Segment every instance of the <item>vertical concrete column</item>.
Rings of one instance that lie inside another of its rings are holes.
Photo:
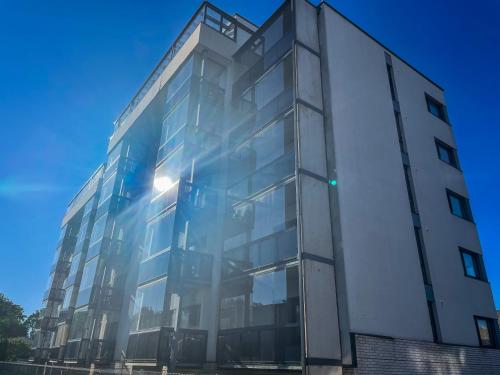
[[[295,97],[297,192],[298,210],[300,277],[301,285],[302,361],[304,374],[342,374],[341,346],[337,305],[332,229],[330,212],[329,191],[330,186],[328,178],[322,92],[322,83],[316,8],[304,0],[294,0],[294,8],[296,39],[294,48],[295,62]]]
[[[223,229],[214,234],[213,242],[219,245],[214,250],[213,257],[212,278],[210,292],[210,302],[209,309],[210,309],[207,340],[207,348],[205,368],[210,371],[215,371],[216,367],[217,353],[217,345],[219,322],[219,309],[222,266],[222,256],[224,240],[224,236]],[[223,120],[224,126],[230,125],[231,118],[229,109],[231,106],[232,96],[232,87],[230,83],[234,81],[234,67],[231,66],[231,61],[227,61],[225,64],[227,68],[227,75],[225,91]],[[224,217],[226,209],[225,198],[226,174],[221,172],[217,178],[218,192],[218,201],[217,214],[215,218],[218,228],[224,228]],[[228,141],[224,140],[222,146],[221,151],[221,155],[226,155],[229,148]],[[222,162],[226,164],[227,160],[221,156]],[[226,170],[227,166],[225,166],[220,170]]]

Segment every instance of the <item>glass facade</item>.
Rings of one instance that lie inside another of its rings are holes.
[[[193,50],[161,89],[160,102],[145,129],[132,129],[110,148],[98,191],[81,211],[77,228],[65,227],[63,237],[76,231],[75,248],[68,258],[67,272],[62,278],[64,286],[57,310],[69,311],[63,322],[67,338],[58,328],[55,341],[66,347],[60,358],[66,361],[93,361],[101,363],[111,360],[118,332],[129,332],[125,345],[127,360],[193,364],[206,361],[209,351],[213,361],[228,364],[235,362],[300,363],[299,296],[295,146],[293,26],[291,8],[288,2],[254,35],[245,27],[210,5],[201,14],[201,22],[236,41],[238,31],[247,39],[234,58],[242,67],[232,81],[228,80],[229,63],[213,54]],[[130,310],[128,323],[119,317]],[[58,275],[54,273],[50,281],[51,286]]]
[[[339,332],[348,315],[345,296],[338,297],[331,222],[333,218],[331,187],[337,184],[334,168],[326,149],[332,146],[326,128],[317,30],[304,24],[299,28],[301,6],[312,7],[306,2],[287,1],[258,29],[238,16],[233,17],[204,2],[115,124],[105,163],[70,203],[64,219],[45,296],[37,349],[39,359],[106,367],[113,362],[158,370],[165,364],[170,372],[178,367],[199,368],[209,363],[225,369],[254,368],[299,371],[303,365],[336,366],[350,353],[348,331]],[[433,299],[411,170],[405,161],[408,155],[399,106],[393,107],[413,218],[419,256],[428,297]],[[461,251],[465,276],[482,279],[485,270],[478,255]],[[468,199],[447,190],[449,209],[455,215],[472,221]],[[475,319],[480,345],[489,346],[495,343],[490,320],[479,318]],[[458,168],[456,150],[436,139],[438,159]],[[446,107],[427,95],[427,110],[435,116],[447,121]],[[198,27],[200,34],[198,46],[182,51],[182,60],[175,58]],[[392,64],[387,64],[392,99],[398,99]],[[322,328],[322,320],[326,315],[335,323]],[[319,285],[326,296],[308,292]],[[431,313],[433,332],[437,338],[436,324]],[[428,302],[429,311],[433,312],[434,300]],[[307,14],[317,16],[317,8]]]

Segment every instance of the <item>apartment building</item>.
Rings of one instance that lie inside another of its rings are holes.
[[[288,0],[260,27],[239,15],[230,15],[207,2],[203,3],[115,123],[105,161],[70,204],[62,222],[62,232],[49,282],[35,353],[37,359],[75,365],[124,366],[154,370],[202,369],[208,371],[302,372],[310,374],[462,373],[483,375],[500,373],[500,339],[495,309],[442,88],[324,2],[316,6],[304,0]]]

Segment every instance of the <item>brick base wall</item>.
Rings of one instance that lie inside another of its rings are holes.
[[[357,368],[344,368],[343,375],[393,375],[398,374],[413,375],[500,375],[500,350],[475,347],[444,345],[427,342],[387,338],[359,335],[355,335],[356,344]]]

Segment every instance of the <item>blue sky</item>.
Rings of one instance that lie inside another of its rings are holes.
[[[68,201],[103,159],[114,120],[148,75],[200,3],[196,1],[129,1],[121,0],[99,1],[35,1],[3,0],[0,15],[0,134],[2,142],[0,149],[0,239],[0,291],[31,312],[40,306],[59,232],[59,225]],[[493,287],[496,303],[500,307],[500,200],[498,196],[500,181],[500,31],[500,3],[495,0],[486,0],[473,4],[465,1],[429,0],[410,2],[395,0],[333,0],[329,2],[380,41],[445,88],[450,117],[459,147],[460,161],[466,176],[474,215],[479,229],[490,281]],[[259,24],[282,2],[278,0],[215,0],[214,3],[230,13],[237,12]]]

